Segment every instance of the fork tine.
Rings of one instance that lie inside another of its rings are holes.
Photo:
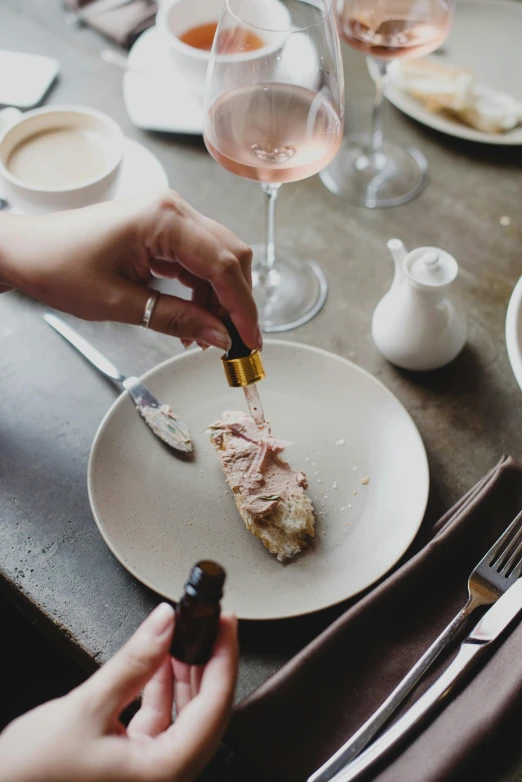
[[[512,580],[518,580],[522,572],[522,557],[521,557],[519,562],[515,567],[510,577],[514,579]]]
[[[520,541],[516,548],[511,555],[508,560],[503,566],[500,572],[505,574],[507,578],[511,577],[515,566],[519,563],[521,558],[520,553],[522,550],[522,541]]]
[[[520,540],[522,532],[522,526],[517,529],[515,534],[512,538],[510,542],[498,558],[494,566],[497,572],[499,573],[503,572],[506,568],[507,561],[509,560],[513,553],[518,547]]]
[[[514,529],[518,526],[522,519],[522,512],[521,510],[510,524],[502,535],[487,553],[480,564],[487,563],[492,566],[498,561],[506,549],[511,543],[510,538]],[[507,547],[505,545],[508,540],[509,542]]]

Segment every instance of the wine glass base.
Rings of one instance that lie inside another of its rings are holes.
[[[408,202],[420,194],[424,189],[428,180],[428,166],[424,155],[415,148],[406,148],[392,142],[384,141],[381,152],[369,154],[370,140],[369,136],[359,135],[347,135],[344,140],[336,157],[329,166],[320,173],[321,178],[326,187],[335,194],[356,205],[372,208],[397,206]]]
[[[254,254],[252,275],[254,296],[258,309],[260,327],[264,333],[282,332],[295,328],[307,322],[319,312],[326,300],[328,288],[325,276],[319,265],[313,261],[301,259],[282,250],[276,250],[276,262],[271,271],[266,274],[262,270],[266,255],[265,245],[254,245],[252,249]]]

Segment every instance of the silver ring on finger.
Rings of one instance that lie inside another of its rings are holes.
[[[160,295],[159,291],[152,291],[152,292],[146,303],[142,319],[140,326],[145,329],[149,328],[150,321],[155,307]]]

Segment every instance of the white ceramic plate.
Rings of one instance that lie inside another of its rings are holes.
[[[117,190],[115,198],[133,197],[144,196],[158,192],[168,187],[168,177],[160,162],[145,146],[131,139],[125,139],[125,152]],[[13,209],[17,211],[17,203],[9,203]],[[2,194],[2,180],[0,176],[0,198]]]
[[[458,0],[452,30],[444,46],[446,53],[432,57],[433,61],[470,68],[480,82],[499,91],[505,92],[522,102],[522,3],[509,0]],[[522,145],[522,125],[504,134],[489,134],[476,130],[448,117],[429,112],[422,105],[399,88],[393,78],[400,64],[394,63],[390,69],[390,77],[386,92],[387,98],[399,109],[414,119],[438,131],[467,140],[498,145]]]
[[[520,388],[522,389],[522,278],[520,278],[512,293],[508,307],[506,319],[506,343],[508,355],[514,375]]]
[[[201,135],[203,131],[203,94],[193,90],[187,79],[178,69],[164,36],[156,27],[152,27],[138,38],[128,55],[127,64],[128,69],[124,76],[123,87],[124,100],[131,122],[142,129],[176,133]],[[317,67],[311,67],[312,57],[319,56],[306,37],[294,36],[285,47],[279,67],[287,72],[292,81],[299,79],[300,85],[313,89],[317,87]],[[308,65],[303,71],[303,62]]]
[[[246,409],[242,390],[228,388],[217,351],[192,351],[164,362],[143,376],[153,392],[179,412],[191,429],[197,458],[187,463],[163,446],[146,427],[126,394],[118,399],[106,415],[95,438],[90,457],[88,479],[91,506],[101,534],[116,557],[138,579],[167,598],[178,599],[191,566],[201,558],[214,558],[227,569],[225,606],[244,619],[273,619],[294,616],[322,609],[354,595],[377,580],[394,565],[411,543],[423,518],[428,495],[429,477],[426,455],[419,433],[405,409],[383,385],[352,363],[327,352],[289,342],[267,340],[263,354],[267,376],[260,389],[265,411],[277,436],[294,442],[286,454],[292,464],[308,473],[311,498],[317,511],[316,540],[310,549],[288,564],[280,564],[245,527],[223,477],[221,465],[203,430],[227,409]],[[371,481],[365,486],[361,482],[367,475]]]

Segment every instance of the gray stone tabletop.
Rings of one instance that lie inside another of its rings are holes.
[[[522,272],[522,150],[473,144],[447,137],[416,124],[389,106],[385,132],[405,144],[419,145],[430,163],[430,181],[424,193],[412,203],[394,209],[374,211],[351,207],[326,191],[318,177],[283,187],[278,204],[278,241],[318,259],[327,275],[331,290],[326,305],[313,321],[285,336],[338,353],[364,367],[393,391],[412,415],[427,448],[432,484],[425,525],[429,525],[506,453],[522,460],[522,397],[511,372],[505,349],[504,322],[509,295]],[[30,617],[88,669],[105,660],[121,645],[155,604],[158,598],[133,578],[111,554],[97,531],[87,499],[86,472],[90,445],[102,417],[114,399],[114,390],[69,350],[41,320],[41,306],[17,293],[0,296],[0,586]],[[102,61],[99,52],[109,44],[92,31],[67,25],[59,0],[2,0],[0,7],[0,48],[52,55],[61,62],[61,75],[46,102],[83,104],[105,111],[120,123],[126,135],[146,145],[164,165],[171,185],[198,209],[224,223],[250,243],[263,239],[263,200],[259,187],[227,173],[210,158],[200,138],[143,132],[131,126],[122,99],[122,71]],[[461,267],[457,290],[469,314],[469,345],[452,365],[435,373],[417,375],[394,369],[379,356],[370,337],[371,312],[391,282],[392,270],[385,241],[399,236],[407,246],[439,245],[455,255]],[[245,697],[344,609],[340,607],[311,617],[285,622],[243,624],[239,698]],[[124,371],[139,374],[181,350],[179,341],[127,326],[74,322],[80,332],[99,346]],[[348,129],[363,129],[369,122],[373,88],[362,56],[344,47]],[[500,224],[502,215],[512,218],[509,227]]]

